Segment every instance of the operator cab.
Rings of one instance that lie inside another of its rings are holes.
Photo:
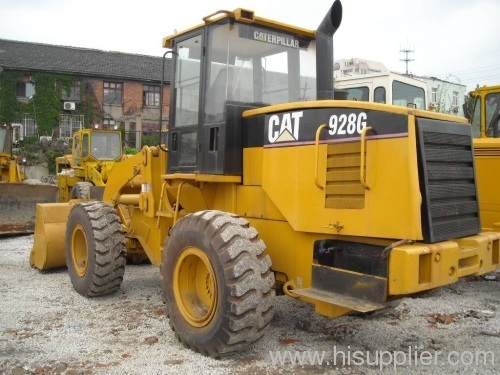
[[[74,136],[73,147],[72,153],[76,165],[82,165],[83,161],[112,161],[121,159],[122,155],[121,142],[121,135],[119,132],[94,130],[84,130]]]
[[[248,135],[242,127],[242,113],[248,109],[291,102],[317,100],[316,77],[316,51],[315,32],[255,17],[252,11],[238,9],[233,12],[219,12],[204,19],[204,25],[164,39],[164,46],[173,48],[175,76],[171,83],[170,123],[168,144],[169,148],[169,173],[177,172],[209,174],[230,174],[237,175],[242,173],[242,143],[250,137],[264,137],[263,128]]]

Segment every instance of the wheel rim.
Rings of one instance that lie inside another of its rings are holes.
[[[181,251],[177,259],[174,271],[173,289],[175,298],[180,311],[185,320],[194,327],[203,327],[210,323],[215,313],[217,306],[217,284],[214,272],[211,264],[205,253],[201,250],[195,247],[187,247]]]
[[[79,224],[75,226],[75,227],[72,233],[71,250],[73,265],[78,276],[82,277],[86,274],[88,263],[88,247],[87,238],[82,226]]]

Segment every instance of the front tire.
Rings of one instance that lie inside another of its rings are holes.
[[[125,238],[120,219],[115,209],[111,206],[103,202],[87,202],[75,205],[71,210],[68,219],[66,230],[66,261],[71,281],[76,291],[83,296],[90,297],[100,296],[112,293],[119,289],[123,279],[126,261]]]
[[[269,256],[264,254],[265,246],[262,240],[257,240],[257,231],[249,226],[248,222],[240,217],[219,211],[203,211],[184,217],[173,227],[162,255],[162,288],[167,304],[167,311],[171,327],[180,341],[186,346],[205,355],[216,357],[246,348],[264,335],[272,318],[272,310],[274,275],[270,270],[271,262]]]

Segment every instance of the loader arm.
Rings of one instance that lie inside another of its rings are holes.
[[[159,220],[156,213],[160,208],[156,202],[160,202],[163,188],[161,174],[166,170],[167,154],[158,147],[151,147],[145,146],[139,153],[115,165],[110,174],[109,179],[104,191],[103,201],[114,206],[118,212],[128,239],[138,241],[153,265],[159,265],[161,261],[161,245],[166,236],[168,228],[171,224],[158,226]],[[162,214],[162,219],[172,220],[174,212]]]

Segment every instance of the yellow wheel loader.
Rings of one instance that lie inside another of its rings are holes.
[[[154,265],[160,268],[161,285],[170,325],[181,342],[198,352],[215,357],[244,349],[264,335],[271,321],[275,291],[314,305],[317,313],[330,317],[382,309],[397,298],[457,282],[460,277],[488,273],[500,267],[500,233],[481,233],[470,126],[455,117],[390,105],[335,99],[333,89],[333,35],[341,23],[342,5],[336,0],[316,31],[309,30],[259,17],[252,10],[221,11],[205,17],[201,25],[165,38],[162,45],[172,50],[174,76],[171,80],[170,125],[165,146],[144,147],[141,152],[118,164],[111,171],[101,201],[39,205],[31,264],[39,270],[67,265],[74,288],[85,297],[116,292],[124,276],[124,258],[129,249],[143,249]]]
[[[42,184],[33,184],[29,180],[27,181],[25,173],[20,168],[18,157],[13,154],[13,150],[14,128],[13,124],[0,124],[0,235],[9,234],[33,233],[35,221],[36,203],[57,202],[57,186]]]
[[[500,140],[499,136],[500,126],[500,86],[483,86],[469,93],[469,100],[467,105],[465,106],[464,111],[471,124],[474,137],[474,150],[477,180],[478,192],[483,230],[491,230],[500,231],[500,195],[498,192],[500,184]]]
[[[73,134],[72,154],[56,158],[56,164],[57,180],[59,188],[59,202],[67,202],[71,199],[88,199],[92,196],[100,199],[110,172],[115,164],[123,159],[123,155],[121,137],[121,132],[117,130],[108,130],[82,129]]]

